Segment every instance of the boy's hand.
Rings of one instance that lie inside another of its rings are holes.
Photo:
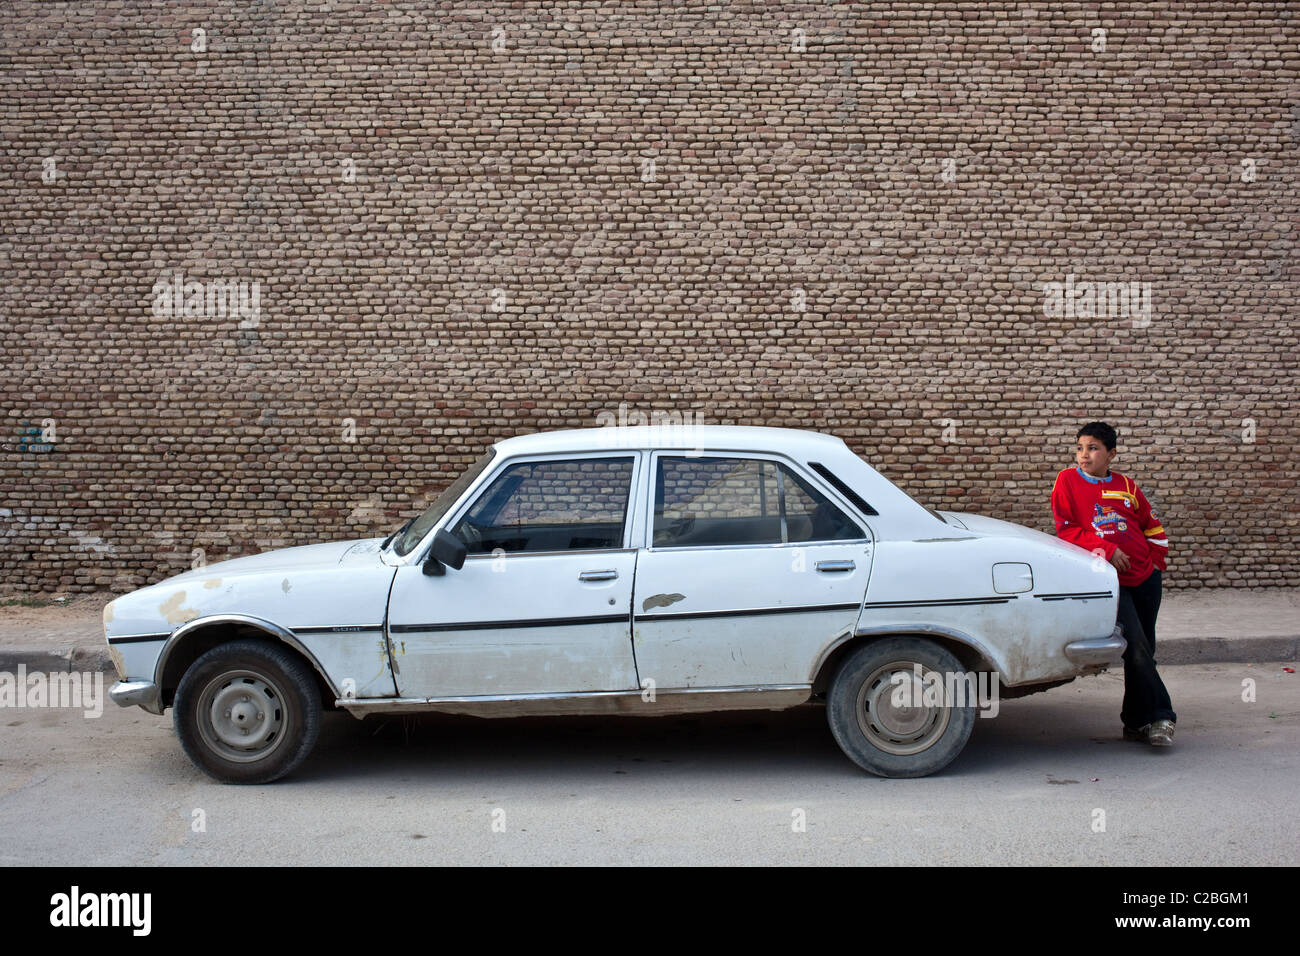
[[[1116,547],[1116,549],[1110,559],[1110,563],[1118,570],[1122,572],[1127,572],[1130,568],[1130,560],[1126,553]]]

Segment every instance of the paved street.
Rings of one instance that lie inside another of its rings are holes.
[[[1297,864],[1300,854],[1291,825],[1300,777],[1300,677],[1274,664],[1216,664],[1163,667],[1179,717],[1177,745],[1166,752],[1118,740],[1121,678],[1108,674],[1003,705],[997,719],[980,719],[966,751],[941,776],[916,780],[884,780],[862,774],[837,750],[820,710],[681,718],[479,720],[327,717],[316,753],[297,774],[275,785],[251,788],[217,785],[199,774],[183,755],[166,719],[108,704],[101,719],[86,719],[77,710],[0,710],[0,862],[28,864],[462,864],[638,863],[765,864]],[[1242,702],[1242,678],[1255,680],[1257,702]],[[1093,830],[1103,810],[1105,832]]]

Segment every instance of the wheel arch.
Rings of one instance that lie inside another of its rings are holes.
[[[340,694],[316,657],[291,630],[273,622],[244,614],[224,614],[193,619],[184,624],[171,634],[164,646],[155,665],[154,682],[159,687],[160,703],[163,709],[172,705],[176,690],[185,671],[203,654],[215,647],[238,640],[251,638],[286,645],[309,664],[317,679],[326,709],[332,709]]]
[[[1003,679],[1005,675],[988,649],[972,637],[956,630],[910,626],[885,626],[845,635],[825,649],[813,670],[812,679],[814,697],[825,694],[842,661],[857,649],[870,643],[893,637],[917,637],[927,639],[951,652],[969,671],[991,671]]]

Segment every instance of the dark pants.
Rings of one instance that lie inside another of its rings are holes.
[[[1160,719],[1176,720],[1169,695],[1156,669],[1155,648],[1155,624],[1161,600],[1161,572],[1156,568],[1145,581],[1135,587],[1121,586],[1117,618],[1128,644],[1124,654],[1124,694],[1121,716],[1124,727],[1135,730]]]

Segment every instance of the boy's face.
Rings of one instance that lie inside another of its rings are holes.
[[[1100,439],[1086,434],[1078,438],[1076,444],[1076,462],[1081,469],[1091,476],[1100,478],[1106,476],[1109,472],[1109,466],[1116,454],[1116,450],[1108,450]]]

